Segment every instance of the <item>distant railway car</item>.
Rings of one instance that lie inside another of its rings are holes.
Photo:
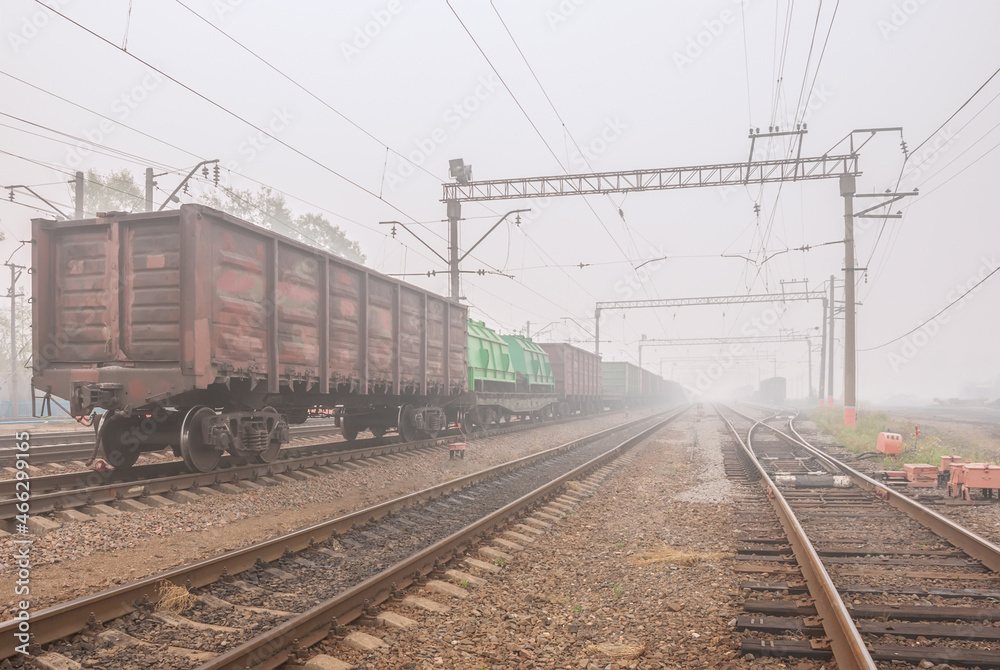
[[[539,343],[540,347],[548,354],[555,384],[555,391],[560,400],[559,414],[566,415],[581,413],[587,414],[599,411],[601,403],[601,356],[567,344],[559,343]]]
[[[636,404],[641,396],[641,390],[640,369],[636,365],[626,362],[602,361],[602,393],[605,403],[613,409],[622,409],[632,404]]]
[[[659,378],[660,391],[657,397],[659,401],[668,404],[679,404],[689,402],[690,398],[688,393],[682,385],[675,381]]]
[[[247,460],[271,461],[288,437],[287,422],[302,422],[312,408],[343,406],[342,430],[349,439],[367,427],[377,435],[396,428],[409,439],[434,434],[460,411],[450,401],[467,390],[467,308],[461,305],[204,206],[182,205],[179,210],[137,214],[112,213],[81,221],[33,220],[33,370],[35,387],[69,399],[73,416],[84,417],[102,407],[97,437],[105,458],[115,467],[129,467],[142,452],[171,446],[193,471],[211,471],[225,451]]]
[[[786,379],[783,377],[774,377],[765,379],[760,382],[760,392],[759,397],[762,402],[777,404],[785,403],[786,397]]]

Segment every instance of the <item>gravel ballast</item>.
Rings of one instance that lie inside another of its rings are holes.
[[[548,668],[598,670],[681,668],[819,668],[823,665],[793,660],[741,658],[734,625],[744,599],[734,567],[736,517],[730,482],[722,474],[720,441],[725,438],[717,419],[696,420],[689,414],[633,449],[606,480],[549,529],[504,565],[500,575],[484,575],[485,585],[468,589],[468,598],[461,600],[414,588],[408,592],[452,606],[447,614],[434,614],[387,603],[386,608],[417,620],[419,625],[407,632],[374,627],[365,630],[382,638],[389,646],[365,653],[334,642],[323,643],[321,652],[345,660],[360,669],[489,668]],[[692,457],[693,434],[699,434]]]

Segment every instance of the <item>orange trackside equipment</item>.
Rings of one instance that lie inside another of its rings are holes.
[[[880,432],[877,439],[877,443],[876,447],[878,452],[889,455],[900,455],[902,451],[902,439],[901,435],[896,433]]]
[[[938,468],[929,464],[922,463],[910,464],[908,463],[903,465],[906,475],[906,479],[909,487],[936,487],[938,482]]]
[[[971,463],[963,465],[966,472],[963,484],[966,489],[996,489],[1000,488],[1000,466],[983,463]]]
[[[951,475],[948,482],[948,495],[952,497],[960,497],[962,494],[962,486],[965,480],[966,473],[965,464],[953,464],[951,471]]]
[[[941,473],[949,473],[953,467],[959,467],[963,460],[961,456],[955,455],[943,455],[941,458],[941,462],[940,469]]]

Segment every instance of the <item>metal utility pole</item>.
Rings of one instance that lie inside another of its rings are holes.
[[[447,259],[403,223],[398,221],[380,221],[379,225],[393,225],[392,236],[396,236],[396,226],[403,228],[419,241],[436,256],[448,266],[450,278],[450,298],[456,301],[461,300],[459,280],[460,274],[470,272],[481,275],[490,274],[503,274],[503,273],[483,270],[469,271],[460,270],[461,263],[504,221],[512,214],[518,214],[515,224],[520,225],[520,213],[530,211],[530,209],[518,209],[509,211],[505,214],[463,254],[459,256],[458,225],[461,218],[461,206],[459,202],[448,202],[449,235],[449,255]],[[429,271],[427,276],[434,276],[437,271]]]
[[[835,279],[833,275],[830,276],[829,301],[829,353],[827,377],[827,407],[833,407],[834,399],[834,363],[835,341],[835,324],[834,313],[835,309],[834,284]]]
[[[824,295],[822,302],[823,309],[821,331],[821,356],[819,372],[819,382],[817,398],[817,406],[820,407],[824,404],[824,397],[825,389],[827,352],[828,342],[828,330],[827,326],[828,310],[828,298]]]
[[[840,191],[844,201],[845,241],[845,324],[844,425],[850,427],[856,426],[856,341],[855,271],[854,248],[853,201],[856,190],[856,181],[854,175],[842,175],[840,179]]]
[[[75,175],[74,189],[75,195],[75,218],[79,220],[84,218],[84,173],[81,171],[77,171]]]
[[[871,214],[875,210],[881,208],[908,196],[917,195],[918,191],[908,192],[888,192],[875,194],[856,194],[856,180],[854,175],[845,174],[840,177],[840,190],[844,200],[845,236],[845,302],[844,421],[844,426],[856,427],[856,319],[857,307],[855,299],[855,270],[867,271],[867,268],[855,268],[854,245],[854,218],[903,218],[901,213],[889,213]],[[864,209],[855,215],[853,208],[854,197],[884,198],[884,201]]]
[[[145,175],[145,212],[153,212],[154,187],[155,186],[153,170],[152,168],[146,168]]]
[[[459,246],[459,221],[461,217],[461,203],[457,201],[447,201],[447,216],[449,223],[449,235],[448,239],[449,253],[448,265],[450,274],[450,297],[457,302],[460,298]]]
[[[203,173],[205,178],[208,178],[208,174],[207,165],[215,164],[215,173],[214,180],[216,185],[218,185],[219,177],[218,167],[219,159],[213,159],[200,162],[189,172],[162,204],[157,211],[162,211],[170,203],[175,200],[180,201],[176,194],[184,188],[188,182],[200,168],[204,168]],[[151,175],[151,171],[147,170],[147,193],[149,197],[151,201],[151,188],[149,182]]]
[[[19,416],[18,405],[17,380],[16,316],[16,299],[21,296],[16,291],[16,283],[19,276],[24,267],[9,262],[5,264],[10,268],[11,280],[9,292],[10,304],[10,379],[12,415],[13,419]]]
[[[808,388],[806,396],[808,400],[810,398],[813,392],[813,377],[812,348],[811,339],[807,337],[808,359]]]

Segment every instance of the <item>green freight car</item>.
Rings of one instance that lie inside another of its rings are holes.
[[[472,391],[513,392],[516,388],[516,374],[512,362],[508,343],[482,321],[468,320],[468,388]]]
[[[555,382],[548,354],[545,350],[529,338],[515,335],[501,335],[502,339],[506,342],[509,348],[511,360],[517,376],[517,391],[533,393],[553,393],[555,389]]]
[[[557,401],[551,367],[547,354],[529,339],[516,336],[500,336],[483,322],[470,320],[468,324],[468,386],[475,407],[466,412],[466,420],[474,426],[485,427],[510,418],[533,419],[550,417]]]
[[[613,409],[622,409],[638,403],[641,397],[641,380],[640,370],[637,366],[627,362],[607,361],[602,361],[601,367],[602,373],[602,392],[605,403]]]

